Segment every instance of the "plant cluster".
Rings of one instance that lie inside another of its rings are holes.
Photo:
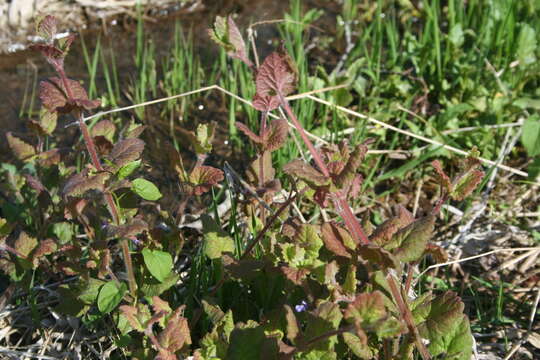
[[[201,217],[202,241],[193,245],[190,278],[181,278],[180,258],[188,254],[179,221],[192,199],[207,204],[206,192],[214,194],[226,176],[230,186],[229,172],[204,164],[212,147],[214,125],[201,125],[188,137],[196,154],[195,164],[187,170],[179,153],[172,148],[168,149],[179,187],[177,207],[165,211],[156,203],[162,196],[157,186],[144,177],[145,167],[141,158],[145,144],[140,138],[145,126],[131,123],[119,130],[111,121],[102,120],[88,128],[82,113],[100,105],[89,99],[80,83],[65,76],[63,63],[74,37],[54,41],[57,21],[48,15],[36,27],[45,41],[36,46],[59,75],[40,83],[40,96],[43,106],[39,119],[28,124],[36,138],[33,144],[8,133],[8,143],[23,167],[4,164],[1,171],[6,197],[1,203],[0,235],[2,254],[0,266],[13,282],[30,291],[37,281],[73,279],[57,288],[60,296],[55,312],[80,318],[89,329],[112,319],[115,329],[115,343],[123,354],[135,359],[181,359],[192,355],[194,359],[409,359],[416,358],[470,359],[473,340],[462,300],[454,292],[414,294],[414,268],[426,257],[438,262],[446,260],[444,249],[430,242],[437,216],[446,200],[461,201],[472,193],[483,177],[474,153],[466,159],[459,174],[451,179],[436,160],[432,165],[440,188],[439,199],[417,219],[404,207],[397,207],[395,215],[375,227],[367,213],[360,221],[351,206],[362,189],[362,177],[358,170],[364,159],[371,141],[351,147],[346,141],[318,148],[313,145],[286,98],[295,90],[297,78],[295,66],[283,48],[269,55],[259,67],[251,60],[242,35],[231,17],[217,19],[209,34],[231,57],[244,63],[251,71],[257,88],[252,105],[261,113],[258,130],[240,123],[236,126],[254,143],[258,154],[248,167],[242,187],[248,190],[245,202],[235,208],[228,227],[211,204]],[[59,114],[69,114],[76,118],[87,154],[58,147],[54,135]],[[289,134],[289,119],[308,150],[312,161],[293,160],[280,169],[273,166],[272,153],[284,146]],[[307,222],[293,204],[312,203],[324,212],[323,220]],[[287,175],[288,190],[282,189],[281,174]],[[281,108],[284,115],[275,117],[271,111]]]

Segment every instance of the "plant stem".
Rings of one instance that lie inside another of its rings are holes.
[[[259,187],[263,188],[264,186],[265,173],[264,170],[264,159],[266,151],[263,149],[260,155],[259,166]],[[268,112],[264,111],[261,115],[261,121],[260,126],[259,135],[262,139],[266,131],[266,127],[267,117]],[[260,207],[261,219],[263,227],[266,221],[266,215],[264,206],[261,203]],[[265,196],[263,194],[263,200],[265,200]]]
[[[388,275],[386,278],[393,296],[397,304],[402,317],[406,324],[410,332],[415,340],[417,347],[423,360],[428,360],[432,358],[429,352],[422,341],[417,328],[414,322],[412,314],[406,302],[403,298],[401,293],[392,275]]]
[[[365,245],[369,244],[369,241],[362,228],[358,220],[341,192],[336,194],[332,194],[334,199],[334,205],[336,210],[343,219],[346,226],[356,242]],[[296,128],[305,144],[308,148],[317,166],[324,176],[330,178],[330,173],[322,158],[309,139],[305,131],[292,110],[288,102],[282,94],[278,94],[282,106]]]
[[[85,144],[93,165],[98,171],[103,171],[103,168],[99,160],[93,139],[90,135],[88,128],[84,121],[81,111],[77,111],[77,115],[79,122],[79,126],[81,130]],[[137,287],[133,269],[132,261],[129,249],[128,239],[121,239],[120,243],[122,250],[131,295],[136,299],[136,291]],[[120,219],[118,210],[112,194],[105,191],[104,196],[106,203],[115,225],[120,225]]]

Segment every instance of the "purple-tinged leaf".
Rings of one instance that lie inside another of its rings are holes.
[[[148,224],[144,221],[140,219],[133,219],[128,223],[123,225],[115,226],[110,224],[107,228],[107,238],[130,238],[143,232],[148,230]]]
[[[452,199],[458,201],[462,201],[472,193],[480,183],[485,175],[483,171],[476,169],[471,169],[461,176],[454,180],[452,186],[453,188],[451,194]]]
[[[25,257],[28,257],[33,250],[38,246],[38,240],[33,237],[32,237],[22,230],[14,244],[14,249],[21,255]]]
[[[309,269],[304,268],[300,269],[295,268],[286,266],[280,266],[279,269],[284,275],[286,278],[296,285],[302,285],[303,281],[305,280],[307,276],[310,272]]]
[[[99,100],[89,100],[86,92],[79,82],[74,80],[68,79],[67,84],[71,93],[72,98],[69,98],[67,92],[61,79],[57,77],[47,79],[47,81],[41,81],[40,84],[39,96],[43,104],[49,111],[54,112],[68,113],[75,108],[79,108],[89,110],[97,107],[101,104]]]
[[[41,241],[40,240],[39,244],[32,254],[32,259],[33,267],[35,268],[39,265],[39,260],[44,256],[49,255],[57,251],[57,246],[56,242],[52,239],[46,239]]]
[[[256,93],[261,97],[273,96],[280,95],[284,97],[293,92],[295,88],[296,77],[295,73],[288,60],[287,55],[275,52],[268,56],[258,70],[256,77]]]
[[[437,176],[440,182],[444,189],[448,192],[450,192],[452,188],[450,178],[446,174],[442,168],[442,167],[441,163],[437,160],[435,160],[431,163],[437,174]]]
[[[271,122],[262,135],[262,141],[264,150],[272,152],[278,150],[286,142],[289,128],[286,120],[281,118],[275,120]]]
[[[13,136],[11,132],[8,132],[6,135],[7,140],[10,148],[14,154],[16,158],[23,161],[27,161],[31,159],[36,153],[35,148],[31,145],[22,140],[17,137]]]
[[[399,205],[397,208],[397,216],[391,218],[387,220],[377,227],[371,236],[369,240],[374,243],[380,246],[387,246],[392,239],[393,235],[399,230],[407,226],[413,222],[414,218],[410,212],[403,206]]]
[[[349,188],[353,181],[356,176],[358,169],[362,163],[368,150],[367,146],[363,144],[357,146],[351,154],[346,164],[341,172],[335,177],[334,182],[338,188]]]
[[[283,166],[283,171],[290,175],[295,176],[309,184],[315,187],[319,187],[326,186],[330,184],[330,179],[311,166],[305,162],[301,160],[296,159]]]
[[[181,307],[174,312],[168,320],[166,328],[159,334],[158,339],[159,343],[163,348],[168,350],[172,354],[180,350],[186,345],[191,345],[191,339],[189,327],[187,319],[181,316],[185,308]]]
[[[386,309],[384,303],[384,296],[379,290],[372,293],[360,293],[353,302],[349,304],[344,313],[344,318],[352,323],[359,323],[363,327],[373,325],[386,317]]]
[[[435,218],[436,217],[430,214],[415,221],[406,227],[398,231],[393,237],[392,243],[397,243],[398,248],[392,252],[401,262],[408,262],[415,261],[421,258],[432,235],[434,228]]]
[[[145,143],[141,140],[137,138],[127,138],[129,139],[124,139],[116,143],[109,155],[109,160],[113,163],[118,167],[123,166],[139,158],[144,149]]]
[[[109,154],[112,150],[114,146],[113,143],[103,136],[95,136],[93,139],[95,147],[97,151],[100,156],[105,156]]]
[[[36,29],[37,35],[47,40],[48,41],[52,41],[57,32],[57,28],[58,22],[55,17],[51,15],[47,15],[39,19],[36,23]]]
[[[426,248],[425,250],[425,254],[430,255],[434,259],[436,263],[443,263],[449,260],[448,254],[445,249],[437,245],[429,243]]]
[[[259,144],[263,143],[263,139],[252,131],[244,124],[240,122],[236,122],[236,127],[255,143]]]
[[[168,302],[163,300],[157,296],[153,296],[152,299],[152,306],[153,310],[155,313],[164,312],[169,315],[172,311],[172,310]]]
[[[199,196],[209,191],[212,187],[216,185],[224,179],[223,171],[219,169],[209,166],[203,166],[205,165],[195,167],[189,176],[189,181],[192,187],[192,193],[197,196]]]
[[[88,175],[87,170],[82,172],[74,175],[69,178],[63,189],[63,197],[71,196],[75,197],[82,196],[86,191],[91,190],[96,190],[103,191],[105,181],[110,177],[110,173],[102,172],[95,175]]]
[[[236,58],[244,62],[247,66],[252,67],[253,65],[248,56],[244,40],[240,31],[230,15],[226,18],[218,16],[217,15],[213,28],[208,31],[211,38],[213,40],[220,46],[226,50],[229,56]]]
[[[136,308],[135,306],[123,305],[119,307],[121,314],[126,318],[133,329],[142,333],[146,329],[146,324],[150,318],[150,313],[146,305],[139,303]]]
[[[98,136],[102,136],[106,138],[107,140],[112,141],[114,137],[116,129],[115,125],[109,120],[102,120],[95,124],[91,129],[91,135],[94,137]]]
[[[60,150],[55,148],[39,154],[37,160],[40,165],[47,168],[58,164],[61,160],[61,154]]]
[[[376,264],[382,268],[399,268],[399,263],[395,257],[388,251],[378,246],[369,244],[369,245],[359,247],[357,251],[360,256],[371,264]]]
[[[256,93],[253,98],[252,103],[253,107],[257,110],[263,112],[268,112],[273,110],[279,107],[280,103],[279,98],[276,96],[262,96],[257,93]]]
[[[38,194],[42,192],[48,192],[47,190],[41,182],[40,180],[29,174],[24,174],[24,176],[28,185],[38,193]]]
[[[351,258],[351,255],[347,247],[343,244],[347,241],[343,238],[350,237],[345,230],[332,223],[324,223],[321,228],[323,241],[327,249],[336,255],[341,256],[347,258]]]

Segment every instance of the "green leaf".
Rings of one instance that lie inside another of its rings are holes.
[[[122,180],[132,174],[141,164],[141,160],[137,160],[128,163],[120,168],[117,173],[118,179]]]
[[[534,29],[530,25],[526,24],[522,24],[521,30],[519,34],[517,42],[518,43],[517,52],[516,50],[517,58],[521,65],[528,65],[534,63],[536,59],[535,53],[537,45],[537,36]]]
[[[398,231],[394,236],[393,242],[397,242],[397,248],[394,252],[394,255],[400,260],[404,262],[409,262],[417,260],[422,256],[429,240],[430,240],[434,229],[435,218],[432,214],[415,221],[406,227]]]
[[[158,280],[163,283],[166,278],[172,270],[173,265],[173,261],[172,257],[169,253],[157,250],[151,250],[145,247],[142,252],[145,264],[150,273]]]
[[[97,304],[98,308],[101,312],[105,314],[110,312],[116,308],[116,307],[121,301],[124,295],[127,290],[127,285],[124,283],[118,283],[115,281],[110,281],[101,287],[97,300]]]
[[[457,23],[457,24],[453,26],[448,35],[450,41],[453,45],[457,47],[461,47],[463,45],[464,41],[464,32],[461,23]]]
[[[89,280],[82,282],[82,291],[78,294],[77,298],[81,300],[84,303],[90,305],[94,303],[99,295],[100,289],[105,283],[104,281],[97,279],[93,278],[89,278]]]
[[[228,252],[234,252],[235,248],[233,239],[224,231],[218,225],[210,216],[203,214],[201,217],[205,242],[204,245],[204,251],[205,255],[212,259],[220,258],[223,253]]]
[[[528,154],[532,157],[536,156],[540,154],[540,117],[536,114],[526,119],[523,125],[523,130],[521,140],[526,149]]]
[[[170,272],[168,276],[167,276],[162,283],[152,277],[148,277],[140,287],[143,294],[147,296],[159,296],[177,283],[180,277],[179,275],[174,272]]]
[[[370,359],[373,357],[373,353],[369,346],[367,342],[367,338],[365,334],[363,334],[362,338],[354,334],[345,332],[347,333],[342,333],[344,341],[352,352],[361,359]]]
[[[422,337],[428,338],[430,342],[428,348],[430,352],[433,356],[441,356],[441,358],[455,360],[467,360],[471,359],[473,341],[468,318],[463,313],[464,305],[460,298],[454,293],[449,291],[433,300],[426,322],[419,326],[419,330]]]
[[[248,321],[247,325],[240,325],[233,330],[230,336],[230,345],[229,345],[226,358],[232,360],[257,359],[261,358],[261,354],[265,353],[265,358],[276,358],[278,352],[277,339],[273,338],[267,338],[263,328],[253,321]],[[276,343],[272,345],[272,340]]]
[[[359,323],[363,326],[371,326],[386,316],[386,312],[383,295],[379,290],[372,293],[360,293],[353,302],[349,304],[343,316],[350,322],[355,323]]]
[[[307,324],[304,337],[306,339],[312,339],[331,331],[336,330],[338,328],[343,316],[338,305],[330,302],[321,302],[315,311],[306,313]],[[312,345],[311,350],[317,350],[332,351],[338,340],[336,336],[332,336],[317,342]]]
[[[146,200],[153,201],[160,199],[162,195],[157,187],[151,182],[145,179],[141,178],[136,178],[132,183],[131,190],[142,198]]]
[[[73,229],[71,224],[67,222],[59,222],[61,223],[57,223],[53,224],[52,228],[52,232],[59,240],[61,245],[69,243],[72,240],[73,236]]]

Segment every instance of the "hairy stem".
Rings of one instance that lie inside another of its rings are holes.
[[[77,115],[79,122],[79,124],[87,150],[90,155],[91,161],[94,167],[99,171],[103,171],[103,168],[99,160],[94,142],[84,121],[81,111],[77,111]],[[121,239],[120,243],[122,250],[131,295],[136,299],[136,289],[137,287],[133,269],[132,261],[129,249],[129,244],[127,239]],[[111,193],[105,191],[104,196],[106,203],[115,225],[120,225],[120,218],[117,206]]]
[[[352,211],[348,203],[341,193],[333,194],[335,207],[338,213],[343,219],[347,228],[357,243],[367,245],[369,241],[362,228],[358,220]],[[324,176],[330,178],[330,173],[327,167],[319,153],[309,139],[305,131],[287,101],[282,94],[278,94],[280,101],[286,113],[299,133],[303,141],[308,148],[317,166]]]
[[[419,352],[423,360],[427,360],[431,359],[431,355],[422,341],[417,328],[414,322],[412,314],[408,305],[404,299],[392,275],[387,275],[387,281],[393,296],[398,306],[401,316],[404,320],[408,328],[414,339]]]
[[[262,188],[264,185],[265,174],[264,171],[264,159],[266,150],[262,150],[260,155],[259,168],[259,186]],[[261,113],[261,119],[259,135],[262,139],[266,130],[267,116],[268,113],[266,111]],[[261,219],[263,227],[266,221],[266,215],[264,206],[260,203],[260,207]],[[264,197],[265,197],[263,194],[263,200],[265,200]]]

